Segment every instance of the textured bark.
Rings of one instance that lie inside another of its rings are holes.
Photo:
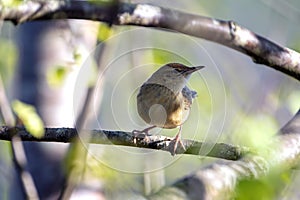
[[[89,135],[89,141],[85,141],[87,142],[97,144],[121,145],[135,147],[146,148],[167,151],[171,153],[173,149],[169,149],[168,147],[172,138],[164,136],[148,136],[146,139],[143,135],[140,137],[134,137],[132,133],[128,132],[119,131],[97,130],[93,130],[89,131],[85,130],[84,132]],[[78,136],[77,130],[74,128],[46,128],[44,137],[39,139],[34,137],[28,133],[24,127],[15,127],[9,128],[3,125],[0,129],[0,140],[11,140],[11,133],[17,134],[21,139],[23,141],[48,142],[54,142],[69,143],[74,141],[72,140]],[[241,147],[223,143],[217,143],[211,150],[207,155],[201,155],[206,156],[220,158],[230,160],[236,160],[241,158],[245,154],[249,153],[249,149],[245,147]],[[187,140],[183,139],[182,141],[186,149],[186,153],[181,149],[176,153],[180,154],[184,153],[185,154],[199,155],[200,150],[202,146],[208,144],[191,140]],[[86,139],[80,138],[84,141]]]
[[[91,1],[28,1],[16,7],[9,8],[0,6],[0,15],[3,20],[9,20],[16,24],[37,20],[66,19],[66,18],[94,20],[106,22],[110,24],[121,25],[130,25],[163,28],[173,31],[179,32],[208,40],[227,46],[243,53],[251,57],[255,63],[263,64],[280,71],[293,77],[300,81],[300,53],[279,45],[261,36],[256,34],[232,21],[226,21],[185,13],[178,11],[145,4],[131,4],[127,3],[113,4],[94,3]]]
[[[296,166],[300,160],[300,128],[299,124],[300,116],[300,109],[295,117],[284,126],[279,133],[269,144],[266,144],[266,148],[257,152],[254,154],[249,154],[237,161],[231,161],[225,162],[223,161],[214,163],[174,183],[173,185],[162,188],[158,193],[149,196],[149,199],[223,199],[230,199],[233,197],[236,185],[239,181],[247,179],[257,179],[262,177],[269,173],[274,167],[281,170],[290,169]]]
[[[126,3],[116,4],[94,4],[89,1],[76,1],[72,2],[56,1],[33,2],[27,1],[16,7],[11,8],[0,6],[0,15],[2,19],[11,21],[17,24],[29,21],[39,20],[64,19],[69,18],[95,20],[102,21],[117,25],[131,25],[163,28],[202,38],[227,46],[243,53],[251,57],[253,61],[260,64],[264,64],[300,80],[300,57],[299,53],[268,40],[240,26],[234,22],[214,19],[185,13],[169,9],[143,4],[130,4]],[[157,193],[148,197],[151,199],[171,198],[182,199],[227,199],[231,198],[238,181],[245,179],[262,177],[269,172],[271,168],[279,166],[285,168],[290,168],[294,166],[299,162],[300,142],[300,116],[299,111],[296,116],[285,126],[281,130],[279,135],[274,138],[274,140],[267,145],[265,150],[243,156],[246,150],[234,147],[232,152],[226,150],[225,155],[218,156],[219,150],[217,150],[216,157],[220,157],[225,158],[232,154],[233,160],[240,159],[234,162],[228,162],[222,161],[211,165],[202,169],[191,175],[180,180],[168,187],[163,188]],[[94,140],[100,143],[110,144],[115,142],[116,144],[132,146],[155,148],[159,149],[166,148],[170,138],[161,137],[157,140],[150,136],[150,143],[142,138],[132,138],[129,133],[117,131],[99,131],[103,134],[109,133],[108,139],[102,135]],[[48,131],[58,132],[62,139],[66,142],[77,134],[75,129],[65,133],[48,129]],[[15,131],[21,133],[21,138],[25,140],[37,141],[33,137],[29,135],[23,130],[16,127]],[[187,152],[193,154],[200,151],[201,143],[194,143],[196,146],[189,147]],[[6,135],[7,127],[2,127],[1,132],[6,140],[10,140],[12,136]],[[50,142],[61,138],[47,138]],[[185,144],[193,143],[193,141],[184,141]],[[207,156],[215,156],[214,151]],[[222,143],[219,148],[223,149],[222,145],[228,146]],[[123,137],[120,141],[118,137]],[[94,131],[91,136],[94,137]]]

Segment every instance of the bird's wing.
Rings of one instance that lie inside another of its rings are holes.
[[[197,92],[189,89],[186,85],[182,90],[182,96],[183,94],[186,109],[189,109],[190,108],[194,98],[197,97]]]

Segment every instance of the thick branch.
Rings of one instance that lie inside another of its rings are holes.
[[[166,199],[171,199],[175,197],[179,199],[231,199],[238,181],[251,178],[259,178],[269,173],[271,168],[280,167],[277,169],[289,169],[297,165],[300,161],[300,128],[299,124],[300,116],[300,109],[295,117],[280,131],[284,134],[277,135],[271,143],[266,145],[266,149],[255,154],[249,154],[237,161],[231,162],[225,162],[215,163],[198,171],[195,173],[178,181],[172,185],[162,189],[157,193],[149,197],[149,199],[158,199],[163,196]]]
[[[91,3],[91,1],[27,1],[16,7],[5,7],[0,5],[0,15],[3,20],[9,20],[17,24],[37,20],[62,19],[70,18],[77,19],[86,19],[106,22],[117,25],[131,25],[152,27],[163,28],[212,41],[229,47],[241,52],[251,57],[254,62],[266,65],[300,80],[300,53],[281,46],[262,37],[246,29],[231,21],[224,21],[186,13],[178,11],[145,4],[131,4],[127,3],[115,4]]]
[[[135,137],[129,132],[118,131],[98,130],[86,131],[86,133],[90,135],[90,143],[99,144],[111,144],[153,149],[167,151],[172,152],[168,149],[170,141],[174,138],[162,136],[150,136],[145,139],[144,135],[140,137]],[[11,140],[11,133],[18,134],[22,141],[49,142],[62,142],[66,143],[73,142],[72,140],[77,137],[77,130],[73,128],[45,128],[45,137],[38,139],[29,134],[24,127],[17,127],[9,128],[3,125],[0,129],[0,140]],[[217,143],[211,150],[207,155],[201,155],[203,156],[207,156],[220,158],[230,160],[236,160],[240,158],[245,154],[249,152],[248,148],[245,148],[222,143]],[[199,155],[200,150],[203,145],[208,145],[204,143],[191,140],[183,140],[183,144],[187,150],[186,152],[179,150],[178,154],[184,153],[187,154]]]

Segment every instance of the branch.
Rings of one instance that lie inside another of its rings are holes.
[[[77,116],[75,126],[76,124],[76,130],[79,130],[80,135],[77,135],[76,140],[74,137],[74,143],[70,145],[68,151],[66,155],[66,159],[71,160],[66,164],[70,167],[65,176],[64,185],[61,191],[59,199],[70,199],[70,198],[76,187],[78,187],[82,183],[85,171],[86,171],[86,161],[88,152],[86,147],[82,144],[81,138],[85,138],[89,141],[89,133],[82,132],[86,124],[90,122],[91,117],[91,113],[93,113],[92,106],[92,102],[94,102],[95,92],[95,85],[90,85],[87,89],[87,93],[86,93],[83,105],[80,112]],[[101,63],[106,45],[103,45],[97,56],[98,56],[97,65],[98,70],[98,74],[100,77],[102,72],[101,67]],[[115,11],[111,11],[112,13],[116,13],[117,8],[115,8]],[[99,191],[102,187],[98,187]]]
[[[14,132],[8,132],[9,135],[10,133],[11,141],[10,145],[12,152],[12,158],[18,177],[16,178],[20,178],[21,185],[21,189],[25,196],[29,199],[38,199],[38,192],[35,185],[33,178],[30,173],[26,168],[27,168],[27,160],[23,145],[19,137],[14,134]],[[6,94],[1,75],[0,77],[0,113],[4,121],[8,126],[8,127],[12,127],[15,123],[15,119],[12,111],[7,97]]]
[[[233,162],[225,162],[215,163],[196,172],[178,181],[172,185],[161,189],[158,193],[151,195],[148,199],[157,199],[163,197],[166,199],[171,199],[175,197],[178,199],[232,199],[236,185],[239,181],[251,178],[259,179],[269,173],[273,167],[280,167],[276,169],[290,169],[297,165],[300,161],[300,128],[299,124],[300,120],[300,109],[293,119],[287,123],[281,131],[282,134],[277,135],[270,144],[266,144],[266,148],[254,154],[249,154],[237,161]]]
[[[300,80],[300,54],[297,52],[277,44],[240,26],[232,21],[225,21],[186,13],[170,9],[144,4],[132,4],[128,3],[112,4],[107,4],[88,1],[25,1],[18,6],[12,7],[5,7],[0,5],[0,15],[3,20],[11,21],[16,24],[37,20],[66,19],[84,19],[101,21],[117,25],[134,25],[139,26],[163,28],[212,41],[227,46],[251,57],[255,63],[263,64],[280,71],[297,79]],[[117,14],[114,13],[117,8]]]
[[[171,152],[168,148],[170,142],[173,138],[168,137],[164,136],[149,136],[146,138],[143,136],[139,137],[135,137],[129,132],[118,131],[98,130],[94,130],[90,131],[84,131],[85,133],[90,135],[90,139],[89,143],[99,144],[118,145],[133,147],[146,148],[150,149],[161,150]],[[76,128],[45,128],[45,137],[38,139],[29,134],[24,127],[14,127],[10,128],[6,126],[0,126],[0,140],[11,140],[11,133],[17,134],[22,141],[45,142],[61,142],[66,143],[73,142],[73,139],[77,137],[78,134]],[[249,149],[244,147],[235,146],[228,144],[220,143],[216,143],[213,147],[209,153],[201,156],[207,156],[225,159],[230,160],[236,160],[241,158],[245,154],[249,153]],[[187,150],[184,153],[181,149],[177,154],[186,154],[199,155],[200,150],[203,146],[208,144],[196,141],[190,140],[183,140],[183,144]]]

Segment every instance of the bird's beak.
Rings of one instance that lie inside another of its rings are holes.
[[[194,66],[196,67],[191,67],[189,72],[192,73],[201,69],[205,67],[206,66]]]
[[[201,69],[205,67],[206,66],[195,66],[194,69],[195,67],[196,71]]]

